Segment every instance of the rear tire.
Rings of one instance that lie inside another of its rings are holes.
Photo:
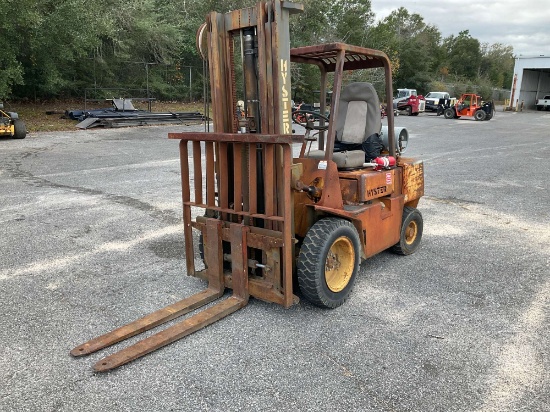
[[[358,233],[352,223],[343,219],[330,217],[319,220],[310,228],[302,244],[298,258],[297,267],[297,277],[300,290],[305,298],[314,305],[324,308],[335,308],[343,304],[351,292],[360,263],[360,242]]]
[[[25,124],[22,120],[17,119],[13,119],[14,133],[13,138],[16,139],[24,139],[26,136],[27,132]]]
[[[409,207],[405,207],[403,213],[402,224],[400,234],[400,239],[398,243],[390,248],[390,251],[397,254],[404,255],[409,255],[415,252],[419,248],[423,231],[423,219],[421,213],[415,208]]]
[[[455,114],[453,109],[451,108],[447,108],[446,110],[445,108],[444,115],[445,119],[451,119],[455,117]]]

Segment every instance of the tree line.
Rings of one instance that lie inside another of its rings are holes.
[[[222,12],[254,5],[257,0],[127,0],[123,2],[74,0],[4,0],[5,6],[0,9],[0,99],[28,99],[35,100],[82,97],[86,89],[117,88],[131,94],[176,100],[201,99],[203,94],[203,63],[196,50],[195,43],[196,32],[210,10]],[[377,21],[369,0],[303,0],[305,12],[291,17],[291,47],[339,41],[384,51],[392,61],[394,87],[416,88],[421,92],[445,90],[457,95],[466,91],[475,91],[488,99],[493,88],[509,87],[512,81],[514,60],[512,47],[501,44],[485,44],[471,36],[467,28],[455,35],[443,37],[437,26],[424,21],[423,17],[404,8],[395,9],[389,15]],[[301,98],[311,98],[313,80],[317,74],[292,69],[294,92]],[[380,82],[371,74],[369,80],[377,86]]]

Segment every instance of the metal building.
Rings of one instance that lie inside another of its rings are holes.
[[[543,56],[545,55],[525,57],[520,55],[515,57],[514,77],[510,97],[510,106],[514,108],[523,103],[525,109],[536,109],[536,100],[546,95],[550,94],[550,56]]]

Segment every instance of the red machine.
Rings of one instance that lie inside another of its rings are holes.
[[[398,89],[397,97],[393,101],[393,105],[395,110],[400,111],[404,111],[410,116],[416,116],[420,113],[425,111],[426,101],[422,95],[418,95],[416,89]]]

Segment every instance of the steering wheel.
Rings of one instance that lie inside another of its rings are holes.
[[[316,130],[321,131],[328,130],[328,124],[330,120],[327,116],[320,114],[319,112],[306,110],[297,110],[292,113],[292,120],[296,123],[310,130]],[[315,118],[319,118],[325,120],[325,125],[321,126],[322,125],[314,126],[313,122]]]

